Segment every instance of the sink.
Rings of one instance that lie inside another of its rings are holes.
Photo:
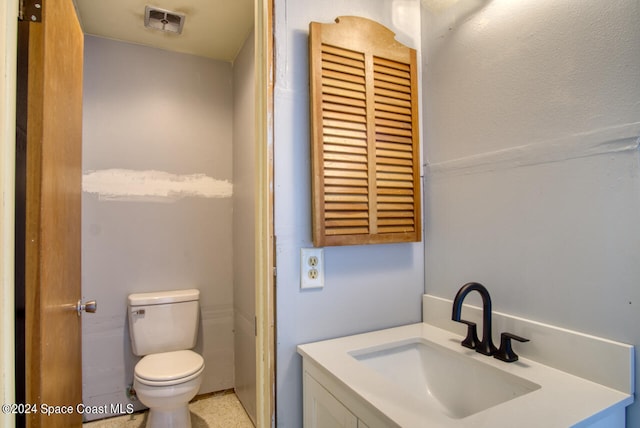
[[[429,401],[445,415],[454,419],[460,419],[529,393],[541,387],[537,384],[479,361],[466,355],[451,350],[422,338],[413,338],[408,340],[348,352],[353,358],[395,384],[413,396],[422,397]]]
[[[634,346],[628,345],[518,318],[512,317],[500,321],[503,331],[507,325],[536,339],[537,349],[513,363],[506,363],[459,345],[464,336],[428,323],[419,323],[298,345],[297,349],[302,358],[305,426],[311,426],[320,419],[330,417],[342,421],[373,427],[414,428],[508,428],[625,427],[626,407],[634,402]],[[441,319],[454,326],[449,320],[451,304],[448,300]],[[541,362],[531,356],[541,357],[543,350],[545,359]],[[584,369],[581,376],[571,372]],[[333,422],[323,426],[338,426]]]

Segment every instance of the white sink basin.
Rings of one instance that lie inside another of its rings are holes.
[[[423,339],[416,338],[408,341],[392,343],[383,346],[352,351],[349,354],[364,365],[372,369],[414,396],[423,397],[432,402],[444,414],[455,419],[463,418],[539,389],[540,385],[478,361]]]

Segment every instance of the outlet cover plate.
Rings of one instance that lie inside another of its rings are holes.
[[[324,287],[324,253],[323,248],[301,248],[301,289],[315,289]]]

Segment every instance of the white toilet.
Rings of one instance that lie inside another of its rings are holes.
[[[199,290],[195,289],[130,294],[128,298],[129,328],[133,354],[144,357],[135,365],[133,386],[140,401],[150,409],[148,417],[147,428],[191,428],[191,422],[188,403],[197,393],[201,384],[204,367],[204,358],[191,350],[196,344],[198,328],[199,301]]]

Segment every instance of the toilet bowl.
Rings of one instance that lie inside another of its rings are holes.
[[[140,402],[150,408],[146,428],[191,428],[191,421],[188,404],[199,390],[205,365],[202,356],[191,350],[195,345],[197,334],[198,306],[199,290],[178,290],[166,292],[133,294],[129,296],[129,325],[133,354],[144,357],[135,365],[133,387]]]
[[[147,426],[152,427],[190,427],[190,414],[188,410],[188,403],[196,394],[202,382],[202,374],[204,370],[204,360],[199,354],[188,350],[170,352],[147,355],[136,365],[134,375],[134,388],[140,401],[150,409]]]

